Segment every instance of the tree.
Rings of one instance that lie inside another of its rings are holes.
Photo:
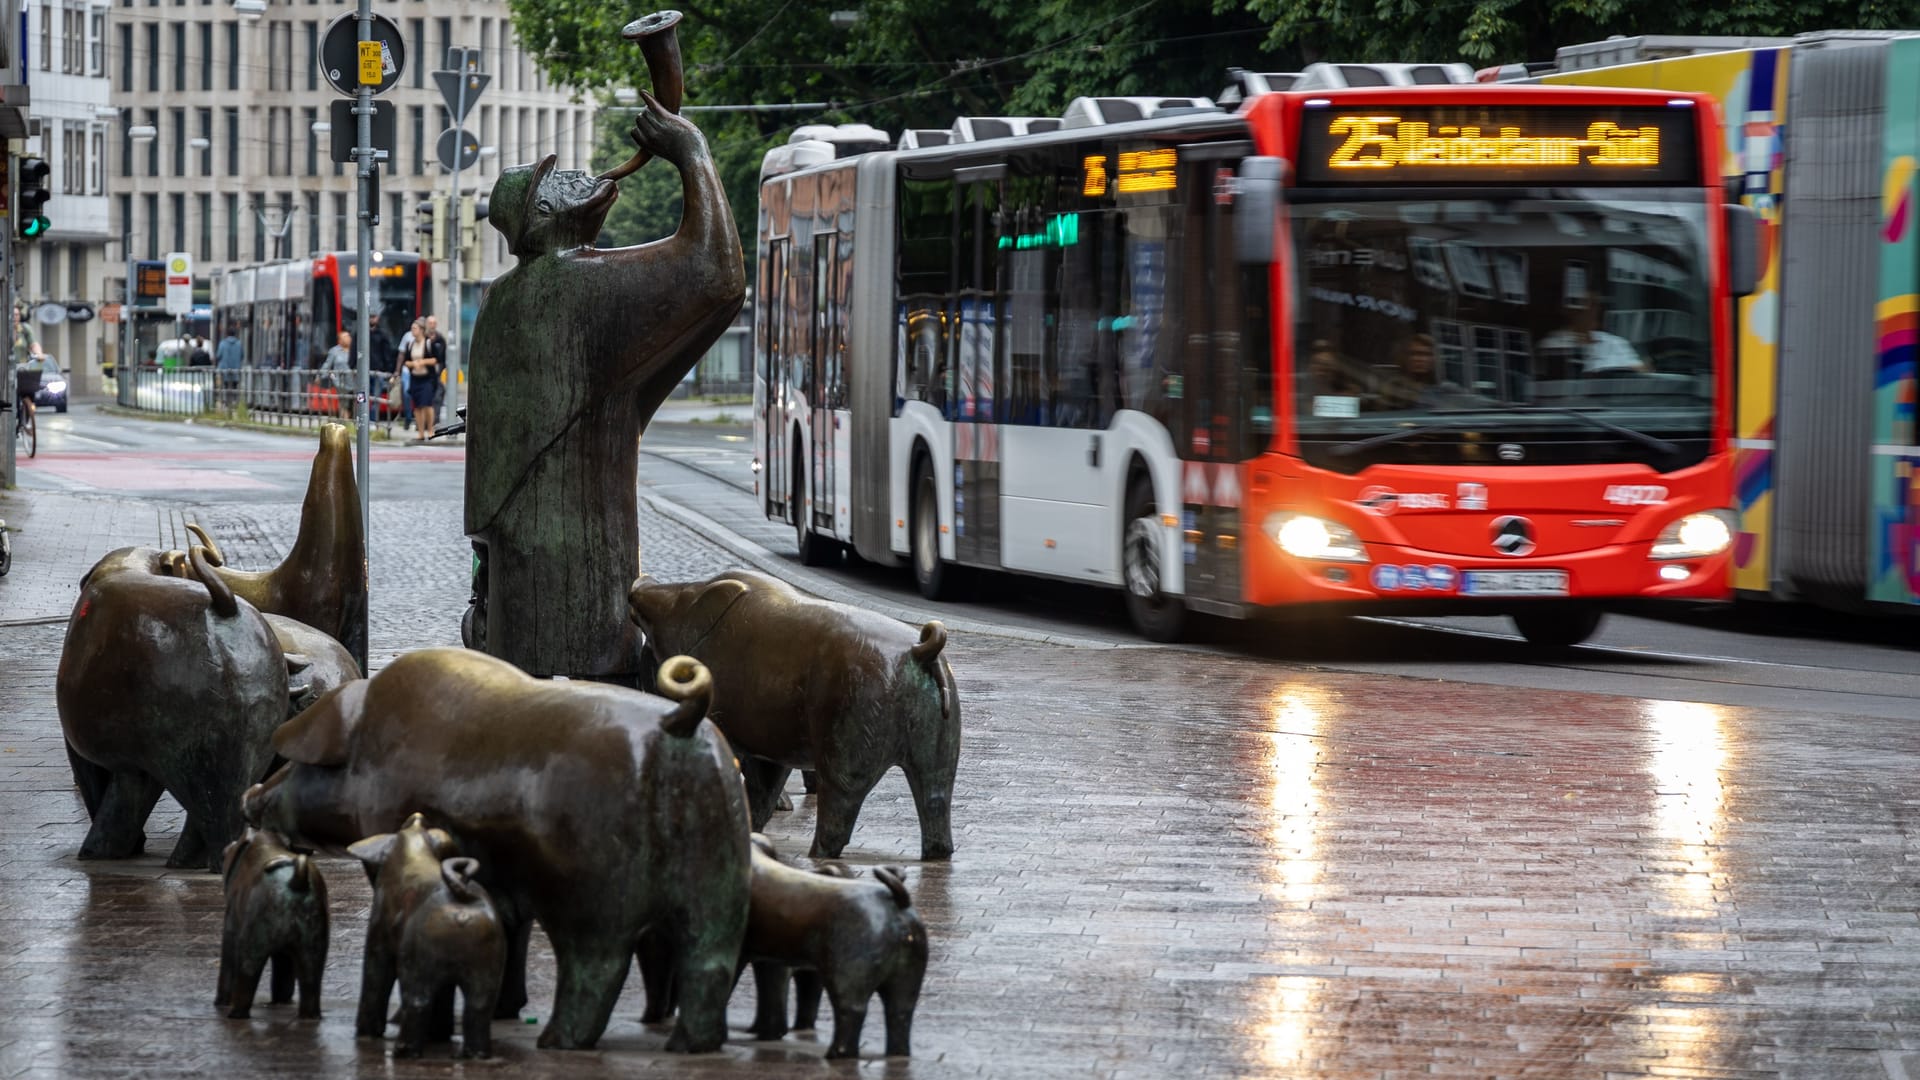
[[[1920,4],[1913,0],[1791,3],[1786,0],[1741,0],[1728,4],[1678,4],[1663,0],[1248,0],[1249,11],[1271,26],[1266,45],[1306,60],[1339,59],[1386,61],[1466,61],[1474,64],[1550,60],[1558,47],[1620,35],[1652,34],[1786,36],[1812,30],[1836,28],[1874,29],[1913,25],[1920,20]]]

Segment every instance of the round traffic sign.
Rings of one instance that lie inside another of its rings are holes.
[[[464,129],[450,128],[442,132],[436,144],[436,152],[439,162],[449,171],[463,170],[472,167],[478,161],[480,146],[478,138],[472,133]]]
[[[337,16],[328,26],[320,41],[318,60],[322,74],[335,90],[347,96],[356,96],[364,83],[375,95],[383,93],[396,84],[405,68],[406,58],[403,34],[394,19],[380,14],[372,15],[369,48],[362,54],[357,13],[348,12]]]

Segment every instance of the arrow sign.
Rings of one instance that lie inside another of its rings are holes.
[[[434,70],[431,74],[444,99],[447,109],[455,124],[462,123],[492,79],[489,75],[477,72],[446,70]]]

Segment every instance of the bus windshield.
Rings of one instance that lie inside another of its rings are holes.
[[[1297,261],[1294,375],[1297,444],[1309,463],[1351,475],[1372,464],[1524,464],[1638,461],[1664,472],[1701,461],[1709,449],[1715,394],[1704,192],[1672,189],[1565,189],[1459,193],[1394,192],[1388,199],[1356,199],[1353,193],[1294,189],[1289,206]]]

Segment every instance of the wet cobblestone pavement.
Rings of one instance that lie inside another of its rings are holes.
[[[909,792],[895,773],[868,800],[846,861],[901,864],[933,943],[910,1059],[880,1059],[882,1020],[869,1016],[860,1063],[823,1061],[830,1026],[778,1042],[750,1041],[751,975],[731,1003],[732,1041],[718,1055],[665,1054],[666,1028],[640,1025],[641,989],[632,977],[599,1050],[585,1054],[536,1051],[537,1023],[495,1024],[496,1061],[390,1061],[390,1041],[355,1040],[351,1031],[369,897],[358,863],[325,859],[334,929],[318,1024],[260,1000],[250,1021],[227,1021],[212,1004],[222,911],[217,878],[161,867],[182,820],[168,799],[148,827],[150,856],[122,863],[78,862],[86,821],[65,760],[51,693],[70,581],[56,559],[0,618],[0,1076],[437,1076],[1334,1077],[1920,1077],[1920,740],[1910,722],[1331,672],[1300,664],[1159,648],[1076,649],[956,631],[950,648],[967,718],[951,864],[921,864]],[[372,649],[375,665],[408,648],[454,642],[469,572],[456,502],[393,502],[374,504]],[[291,539],[299,507],[289,502],[182,507],[50,498],[25,515],[24,543],[112,531],[117,543],[170,543],[182,517],[206,522],[239,566],[268,566]],[[737,561],[677,518],[642,509],[644,563],[661,577],[702,577]],[[807,850],[814,807],[794,786],[795,812],[776,815],[769,832],[789,856]],[[537,934],[528,1018],[544,1021],[552,992],[552,960]],[[752,539],[772,543],[779,527],[727,519]]]

